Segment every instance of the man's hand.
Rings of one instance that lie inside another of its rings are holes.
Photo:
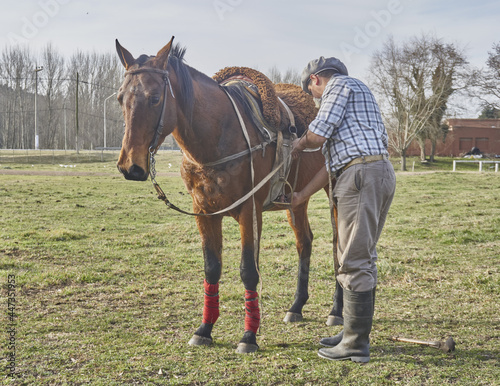
[[[292,150],[291,155],[293,159],[297,159],[303,151],[307,148],[314,148],[322,146],[326,140],[326,138],[309,131],[307,131],[301,138],[297,139],[292,142]]]
[[[300,155],[305,148],[305,146],[301,146],[300,142],[302,138],[297,138],[299,139],[295,139],[292,143],[292,150],[291,155],[294,160],[299,158],[300,156]]]

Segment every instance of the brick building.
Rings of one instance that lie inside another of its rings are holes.
[[[474,147],[478,148],[483,154],[500,155],[500,119],[448,119],[449,130],[444,141],[438,140],[436,148],[436,156],[447,156],[458,157],[468,152]],[[420,150],[415,140],[409,148],[408,155],[420,155]],[[430,155],[430,141],[426,142],[426,154]]]

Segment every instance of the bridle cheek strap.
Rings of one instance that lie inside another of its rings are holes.
[[[159,139],[163,131],[164,125],[164,120],[167,103],[168,92],[170,91],[171,96],[175,99],[175,98],[170,80],[168,71],[152,68],[141,68],[139,69],[133,70],[125,72],[125,75],[134,75],[142,73],[154,73],[161,74],[164,82],[164,90],[163,95],[164,101],[163,103],[159,121],[157,127],[156,127],[154,136],[149,148],[150,157],[155,154],[157,150]]]
[[[159,139],[163,131],[164,125],[164,120],[167,104],[168,90],[174,99],[175,99],[172,88],[167,71],[163,74],[164,86],[164,91],[163,93],[164,101],[161,112],[160,117],[153,139],[149,148],[150,154],[155,154],[157,150]]]

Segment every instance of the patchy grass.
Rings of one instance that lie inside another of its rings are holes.
[[[59,161],[55,164],[8,164],[20,174],[0,175],[1,216],[0,221],[0,326],[7,325],[7,277],[16,275],[16,363],[17,379],[7,377],[7,329],[0,331],[0,384],[93,384],[97,385],[152,384],[318,385],[323,384],[489,385],[498,383],[500,322],[500,176],[494,173],[441,172],[428,174],[398,173],[397,193],[379,247],[379,278],[374,325],[371,337],[372,360],[367,365],[321,360],[317,355],[319,338],[336,333],[340,329],[325,326],[333,289],[333,264],[331,260],[331,239],[326,196],[319,194],[312,198],[310,213],[315,240],[310,276],[310,299],[304,310],[304,322],[286,325],[281,321],[295,293],[297,262],[293,236],[283,213],[265,213],[261,260],[263,317],[258,353],[242,356],[233,352],[243,333],[244,309],[244,290],[239,277],[239,229],[231,218],[224,221],[224,264],[220,290],[221,316],[214,330],[214,345],[205,349],[186,345],[201,321],[203,265],[198,232],[192,219],[168,210],[154,195],[150,184],[125,181],[115,170],[113,161],[78,163],[75,171],[86,170],[94,175],[60,173],[23,175],[23,170],[59,171]],[[431,348],[390,341],[392,335],[441,341],[451,335],[457,343],[457,350],[449,355]],[[191,208],[190,199],[179,176],[160,176],[160,181],[169,198],[182,208]],[[180,154],[164,153],[158,159],[158,172],[178,171]]]

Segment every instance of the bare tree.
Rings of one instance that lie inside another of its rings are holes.
[[[379,101],[381,105],[389,134],[389,144],[401,157],[401,170],[406,170],[406,163],[407,151],[412,142],[421,138],[437,138],[441,129],[441,122],[450,96],[455,90],[454,86],[458,69],[467,64],[464,55],[453,45],[444,43],[433,37],[423,36],[413,38],[399,45],[395,43],[394,38],[389,38],[380,51],[375,52],[372,58],[371,69],[371,80],[373,90],[381,97]]]
[[[107,140],[108,146],[119,146],[122,132],[122,114],[116,99],[111,97],[118,89],[123,77],[123,69],[114,53],[104,54],[77,52],[67,61],[59,54],[52,44],[48,44],[39,55],[34,55],[27,46],[8,46],[0,54],[0,147],[17,148],[34,148],[35,87],[37,84],[37,114],[38,130],[41,146],[48,148],[76,148],[75,112],[76,108],[76,74],[79,74],[80,143],[79,148],[90,148],[103,145],[104,101],[110,99],[106,106]],[[35,68],[43,66],[43,71],[39,72],[35,81]]]
[[[276,84],[280,83],[284,83],[300,85],[301,81],[300,82],[301,77],[299,72],[293,69],[288,69],[283,75],[280,71],[275,65],[267,73],[268,78],[274,83]]]
[[[42,81],[44,84],[44,100],[46,108],[46,112],[44,121],[45,135],[45,143],[47,148],[57,148],[57,133],[60,132],[61,113],[63,108],[64,90],[63,85],[65,81],[65,76],[64,59],[58,53],[50,42],[42,52],[42,57],[41,62],[44,68]]]
[[[467,67],[467,61],[464,53],[458,48],[451,44],[444,43],[437,39],[433,39],[431,47],[432,59],[429,65],[432,72],[428,74],[431,78],[431,89],[432,95],[436,96],[436,107],[429,117],[428,122],[423,131],[416,137],[421,150],[421,162],[426,160],[425,146],[426,140],[430,140],[431,144],[430,161],[434,162],[435,151],[438,139],[445,140],[448,127],[442,123],[448,106],[449,99],[454,93],[468,88],[471,83],[470,71]]]
[[[32,54],[28,47],[17,47],[8,47],[2,52],[1,61],[1,66],[4,84],[7,88],[10,97],[5,99],[3,104],[4,126],[5,130],[4,137],[6,146],[14,148],[25,148],[34,147],[34,103],[33,99],[35,62]]]
[[[476,96],[480,99],[485,107],[493,109],[500,109],[500,42],[493,45],[493,51],[488,52],[488,58],[486,62],[486,69],[480,70],[477,71],[475,80],[479,87],[479,91]]]

